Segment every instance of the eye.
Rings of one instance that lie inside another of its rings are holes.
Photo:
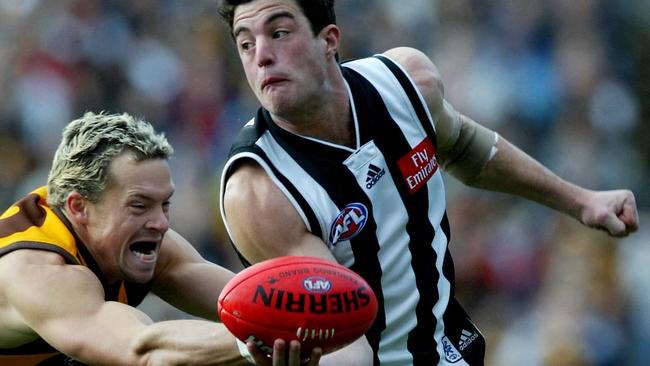
[[[171,202],[167,201],[163,203],[162,207],[164,212],[169,212],[169,210],[171,206]]]
[[[143,210],[147,207],[144,204],[140,203],[132,203],[131,202],[130,207],[137,210]]]
[[[241,41],[239,47],[242,51],[247,51],[251,49],[254,45],[254,43],[249,41]]]
[[[273,38],[276,39],[282,38],[283,37],[289,34],[290,33],[286,30],[276,30],[273,34]]]

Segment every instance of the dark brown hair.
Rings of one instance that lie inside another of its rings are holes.
[[[294,0],[301,9],[303,13],[309,21],[314,35],[318,34],[325,26],[332,24],[336,24],[336,16],[334,10],[334,0]],[[224,20],[229,26],[232,33],[234,13],[238,5],[239,6],[253,1],[255,0],[223,0],[221,5],[218,10],[219,13]]]

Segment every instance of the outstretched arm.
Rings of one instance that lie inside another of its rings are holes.
[[[478,176],[473,185],[477,187],[519,195],[570,215],[589,227],[605,231],[613,236],[620,237],[626,236],[638,229],[638,216],[634,194],[628,190],[592,191],[563,180],[535,160],[504,139],[499,139],[497,146],[497,154],[487,164]]]
[[[455,110],[444,98],[444,90],[437,68],[425,54],[414,49],[401,47],[389,50],[385,54],[401,64],[412,78],[423,95],[431,113],[436,127],[438,153],[444,169],[465,183],[475,187],[517,195],[545,205],[574,217],[587,226],[603,230],[613,236],[625,236],[638,229],[638,215],[634,196],[630,190],[594,191],[583,188],[564,180],[503,138]]]
[[[155,364],[176,365],[245,365],[244,361],[235,345],[234,340],[222,324],[209,321],[183,320],[153,323],[147,315],[133,307],[112,301],[104,301],[104,292],[100,282],[88,268],[78,265],[66,265],[58,254],[37,250],[19,250],[0,257],[0,297],[3,305],[0,314],[5,322],[12,324],[17,333],[24,337],[22,342],[40,337],[61,352],[82,362],[97,365],[151,365]]]

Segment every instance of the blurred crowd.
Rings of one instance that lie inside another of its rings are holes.
[[[630,188],[635,192],[641,212],[641,231],[621,241],[580,226],[575,220],[517,198],[465,188],[448,177],[448,210],[452,227],[451,251],[455,255],[458,295],[488,340],[487,365],[650,365],[650,230],[644,226],[650,221],[650,135],[644,131],[650,121],[650,4],[648,0],[540,0],[450,0],[337,0],[338,21],[343,30],[341,59],[362,57],[397,46],[413,46],[425,51],[440,68],[448,100],[459,110],[495,130],[565,178],[592,189]],[[219,174],[232,138],[258,107],[247,85],[232,40],[216,13],[216,0],[0,0],[0,204],[4,207],[46,181],[50,162],[64,124],[88,111],[125,112],[144,118],[166,133],[176,151],[171,163],[177,190],[173,199],[172,226],[188,238],[207,258],[236,270],[241,268],[225,234],[218,211]],[[176,315],[153,299],[142,306],[157,320]]]

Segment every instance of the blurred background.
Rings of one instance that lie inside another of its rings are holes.
[[[643,225],[650,222],[650,123],[650,1],[646,0],[495,0],[487,2],[476,0],[337,0],[337,13],[343,32],[341,59],[367,56],[397,46],[414,46],[426,52],[439,67],[446,87],[446,97],[459,110],[494,129],[565,178],[592,189],[632,188],[641,212],[641,230],[625,240],[614,240],[602,233],[582,228],[575,220],[523,200],[466,188],[447,177],[453,253],[456,263],[459,297],[488,340],[487,365],[650,365],[650,229]],[[0,202],[3,208],[44,182],[64,124],[88,111],[126,112],[146,119],[166,133],[176,150],[171,164],[177,188],[173,203],[171,224],[211,260],[238,271],[241,267],[229,244],[218,213],[218,178],[229,146],[239,128],[252,116],[258,106],[248,88],[231,39],[216,13],[216,1],[198,0],[0,0]],[[151,296],[141,307],[157,320],[183,316]]]

